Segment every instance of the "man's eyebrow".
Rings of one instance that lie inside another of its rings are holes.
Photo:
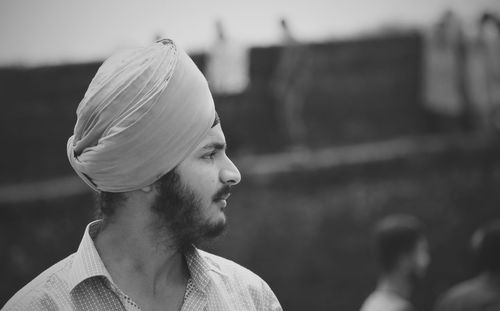
[[[220,150],[225,150],[227,148],[227,144],[225,143],[221,143],[215,142],[217,143],[211,143],[203,147],[204,150],[213,150],[211,149]]]

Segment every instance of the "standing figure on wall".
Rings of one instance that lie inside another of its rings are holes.
[[[311,78],[311,59],[309,50],[305,45],[297,41],[292,33],[286,20],[281,18],[280,23],[280,27],[282,34],[282,45],[277,65],[271,81],[272,94],[277,105],[277,111],[276,111],[280,126],[285,135],[287,142],[292,150],[307,148],[305,144],[306,140],[307,131],[304,119],[304,107],[306,104],[307,92],[310,88]]]

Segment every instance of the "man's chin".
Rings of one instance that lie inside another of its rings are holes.
[[[226,222],[225,218],[215,223],[210,224],[206,226],[204,232],[203,236],[207,239],[212,239],[217,237],[224,233],[226,229]]]

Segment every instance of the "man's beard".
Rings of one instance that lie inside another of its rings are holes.
[[[158,195],[154,201],[151,208],[159,216],[155,223],[155,228],[159,229],[162,238],[167,238],[166,242],[169,247],[173,247],[179,252],[184,253],[191,249],[193,245],[197,245],[206,240],[217,237],[225,230],[226,224],[225,220],[212,223],[208,220],[203,218],[201,201],[191,189],[181,184],[180,177],[174,169],[159,179],[156,184]],[[218,192],[225,192],[230,190],[225,188]]]

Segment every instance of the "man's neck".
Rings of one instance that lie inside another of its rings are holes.
[[[143,217],[135,215],[121,215],[104,226],[95,239],[95,244],[103,262],[115,283],[124,293],[128,295],[142,307],[148,310],[144,305],[152,301],[161,301],[168,297],[172,299],[179,298],[179,292],[183,295],[189,274],[184,256],[175,249],[161,244],[160,240],[154,235],[149,221]]]
[[[399,273],[387,273],[382,275],[377,285],[377,290],[389,292],[395,294],[400,297],[404,299],[409,299],[411,295],[411,291],[413,290],[411,282],[408,277]]]

